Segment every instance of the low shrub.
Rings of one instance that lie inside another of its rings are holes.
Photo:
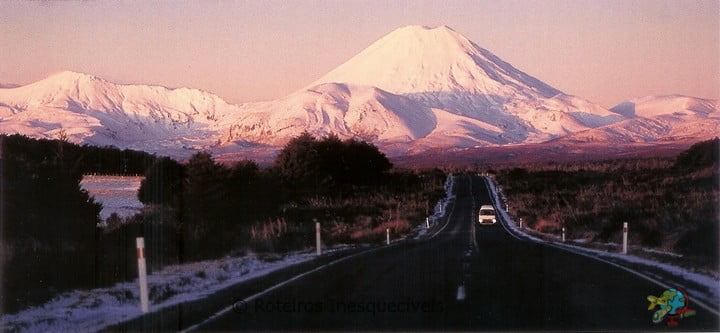
[[[720,200],[718,168],[718,139],[696,144],[675,159],[618,160],[593,163],[530,165],[498,171],[497,178],[512,207],[512,213],[518,217],[522,217],[528,226],[542,232],[557,233],[564,225],[568,237],[589,237],[598,242],[621,242],[623,222],[629,222],[631,243],[651,248],[674,251],[686,255],[706,258],[710,262],[717,262],[719,212],[717,204]]]

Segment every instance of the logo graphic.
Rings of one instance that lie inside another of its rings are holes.
[[[678,289],[671,288],[666,290],[658,297],[652,296],[648,296],[647,299],[650,303],[647,310],[653,310],[659,305],[659,309],[653,315],[652,319],[653,323],[658,324],[667,319],[666,325],[670,327],[674,327],[679,325],[678,319],[681,319],[696,315],[696,311],[689,308],[689,299],[686,293]]]

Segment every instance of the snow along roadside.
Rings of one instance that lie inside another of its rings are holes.
[[[137,318],[143,315],[139,307],[139,293],[137,280],[130,282],[121,282],[107,288],[69,291],[61,294],[45,304],[26,309],[16,314],[0,314],[0,331],[39,332],[58,332],[97,331],[110,326]],[[179,304],[202,299],[231,286],[281,269],[293,265],[309,261],[317,258],[314,252],[305,251],[279,255],[231,257],[165,267],[161,270],[148,275],[151,313]],[[449,175],[444,185],[446,196],[436,204],[433,213],[429,218],[430,227],[435,226],[446,214],[448,206],[455,200],[454,188],[456,176]],[[425,234],[428,230],[423,222],[419,229],[417,238]],[[329,253],[347,249],[348,246],[340,246],[324,251]]]
[[[593,258],[623,269],[659,285],[664,288],[681,288],[687,291],[691,298],[691,304],[696,304],[713,313],[720,316],[720,281],[713,277],[698,273],[692,272],[686,269],[669,264],[655,261],[627,254],[607,252],[554,241],[547,241],[529,234],[518,228],[518,225],[506,211],[501,209],[499,193],[494,183],[490,178],[484,177],[485,182],[487,187],[504,222],[503,226],[516,237],[534,242],[542,243],[581,255]]]
[[[26,309],[16,314],[3,314],[0,318],[0,331],[39,332],[58,332],[97,331],[109,326],[143,316],[139,306],[139,288],[136,280],[132,282],[122,282],[108,288],[100,288],[88,290],[77,290],[63,293],[43,305]],[[304,251],[278,255],[231,257],[185,264],[168,266],[148,276],[150,303],[150,313],[178,304],[205,298],[225,288],[272,272],[289,266],[312,260],[318,257],[313,252]],[[348,246],[327,249],[326,253],[342,250]]]
[[[429,229],[436,225],[446,214],[448,205],[456,200],[454,190],[456,179],[455,175],[449,174],[444,185],[445,193],[445,198],[438,201],[434,208],[433,214],[428,217],[429,228],[424,222],[415,228],[416,232],[415,240],[424,237]]]

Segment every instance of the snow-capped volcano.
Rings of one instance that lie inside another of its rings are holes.
[[[567,95],[514,67],[446,26],[431,28],[420,26],[407,26],[398,29],[375,42],[346,62],[305,88],[281,100],[249,106],[251,116],[244,117],[224,137],[224,142],[258,140],[258,133],[263,133],[264,141],[269,143],[286,140],[287,136],[274,134],[298,132],[304,130],[320,134],[330,131],[340,135],[365,137],[364,133],[372,133],[371,137],[380,144],[396,144],[403,140],[411,146],[432,147],[466,147],[542,141],[623,120],[623,116],[580,98]],[[329,107],[328,100],[313,92],[324,91],[326,96],[333,96],[332,104],[352,114],[352,106],[359,105],[355,94],[347,94],[344,90],[350,87],[355,90],[374,91],[386,102],[365,100],[361,103],[368,111],[396,114],[376,123],[369,117],[362,127],[373,131],[355,131],[354,117],[334,116],[337,107]],[[386,119],[403,119],[405,114],[420,114],[423,122],[387,122]],[[318,127],[318,115],[323,115],[324,119],[336,119],[328,124]],[[413,127],[423,126],[429,122],[436,125],[432,131]],[[416,133],[428,133],[420,137]],[[392,106],[376,108],[380,105]]]
[[[63,137],[75,142],[138,149],[181,157],[187,156],[198,149],[242,157],[244,152],[275,151],[292,138],[305,131],[320,136],[332,133],[343,138],[358,138],[372,142],[391,155],[407,154],[426,150],[543,142],[564,137],[578,141],[643,142],[681,137],[703,139],[718,128],[717,102],[677,97],[650,98],[626,102],[611,111],[582,98],[565,94],[518,69],[446,26],[437,27],[407,26],[396,30],[375,42],[346,62],[305,88],[277,100],[233,105],[210,93],[188,88],[170,89],[158,86],[114,84],[91,75],[72,72],[62,72],[26,86],[0,89],[0,132],[50,138]],[[686,124],[707,130],[693,132]]]
[[[611,112],[593,103],[574,96],[569,96],[512,66],[489,51],[482,48],[447,26],[432,28],[421,26],[407,26],[398,29],[383,37],[349,60],[318,80],[314,84],[338,82],[372,86],[418,101],[429,107],[440,109],[505,129],[502,136],[512,142],[539,141],[623,120],[622,116]]]
[[[373,86],[396,94],[434,93],[459,91],[488,96],[505,96],[513,94],[524,94],[549,98],[559,94],[558,90],[520,71],[488,51],[480,47],[447,26],[433,28],[422,26],[405,26],[394,31],[380,39],[312,84],[339,82]]]

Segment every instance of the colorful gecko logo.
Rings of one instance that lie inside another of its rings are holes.
[[[679,325],[678,319],[681,319],[696,315],[696,311],[689,308],[689,299],[686,293],[677,289],[672,288],[664,291],[660,297],[648,296],[647,298],[650,303],[647,310],[654,310],[657,305],[661,308],[653,314],[652,320],[654,324],[660,323],[667,318],[667,326],[674,327]]]

